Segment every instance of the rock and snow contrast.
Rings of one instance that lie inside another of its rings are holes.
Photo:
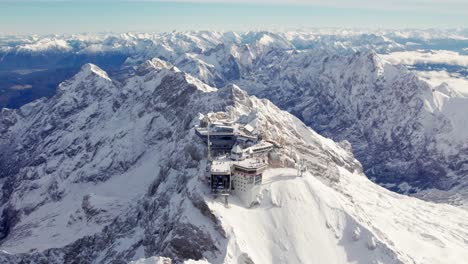
[[[241,86],[231,85],[215,88],[194,72],[189,74],[161,59],[152,59],[111,76],[95,65],[87,64],[72,78],[60,84],[56,95],[49,99],[40,99],[15,110],[3,109],[0,115],[0,174],[1,180],[0,263],[230,263],[458,263],[468,258],[468,211],[451,205],[428,202],[391,192],[367,179],[360,162],[352,154],[350,144],[344,141],[339,144],[318,134],[293,115],[280,109],[268,100],[248,95],[244,90],[254,91],[259,87],[250,85],[249,78],[242,79]],[[279,146],[270,158],[279,162],[264,171],[262,182],[257,191],[254,203],[248,206],[233,194],[226,205],[223,199],[214,197],[206,181],[207,161],[207,146],[195,131],[202,118],[208,115],[229,118],[237,122],[249,125],[262,132],[262,138],[277,142]],[[376,72],[355,80],[359,85],[346,88],[351,95],[364,92],[367,79],[385,77],[381,84],[372,87],[370,96],[376,96],[373,89],[390,89],[385,80],[399,69],[384,65],[385,74]],[[440,118],[437,113],[428,117],[418,108],[417,99],[410,112],[428,118]],[[330,57],[324,62],[323,73],[339,61],[340,57]],[[360,109],[360,114],[376,116],[376,121],[386,118],[380,107],[376,115]],[[365,66],[374,62],[372,55],[356,56]],[[262,37],[261,44],[280,46],[284,43]],[[411,86],[409,101],[420,97],[417,87]],[[407,73],[404,81],[419,83],[411,74]],[[307,169],[300,177],[296,168],[300,163]],[[336,101],[335,114],[343,113]],[[397,107],[392,98],[388,98],[390,107]],[[431,96],[430,91],[422,90],[422,95]],[[331,101],[335,102],[331,95],[323,95]],[[284,86],[295,81],[292,76]],[[333,77],[324,77],[332,84]]]
[[[22,71],[21,79],[24,83],[12,83],[0,84],[15,87],[31,87],[31,92],[38,89],[23,71],[26,64],[36,69],[54,69],[53,75],[67,77],[77,62],[92,61],[106,69],[115,81],[126,81],[125,74],[146,61],[155,57],[171,63],[192,76],[193,81],[218,88],[234,83],[252,95],[270,100],[283,110],[290,112],[320,134],[350,146],[354,155],[362,164],[366,175],[382,186],[401,193],[413,195],[427,200],[468,207],[468,130],[466,126],[467,97],[466,86],[468,75],[466,64],[468,37],[466,30],[388,30],[361,31],[357,30],[310,29],[302,31],[280,32],[176,32],[152,34],[142,33],[32,37],[0,38],[0,69]],[[14,94],[22,92],[11,88],[8,92]],[[45,80],[51,73],[44,71]],[[59,70],[65,65],[70,68]],[[34,71],[34,76],[42,74]]]

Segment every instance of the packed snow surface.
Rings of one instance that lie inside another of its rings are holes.
[[[293,169],[271,169],[266,172],[259,199],[259,205],[249,208],[244,207],[237,198],[232,197],[228,208],[221,202],[216,200],[210,201],[210,207],[221,220],[223,227],[228,233],[229,242],[227,256],[224,263],[235,263],[248,257],[255,263],[433,263],[457,263],[468,258],[468,226],[466,222],[468,212],[448,205],[435,204],[392,193],[372,183],[363,176],[340,169],[340,182],[333,186],[327,186],[315,176],[307,173],[302,177],[297,176],[297,171]]]
[[[138,260],[134,261],[132,261],[128,264],[171,264],[172,262],[170,258],[160,257],[159,257],[153,256],[155,257],[146,258],[142,258]],[[184,264],[208,264],[210,263],[204,260],[197,260],[199,261],[193,260],[187,260],[182,263]]]

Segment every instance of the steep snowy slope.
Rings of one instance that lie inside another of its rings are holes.
[[[236,200],[227,208],[218,202],[212,202],[211,206],[230,235],[231,239],[227,249],[232,252],[226,263],[235,263],[239,259],[250,259],[255,263],[463,263],[468,254],[466,250],[468,233],[464,221],[466,212],[444,205],[431,204],[392,193],[371,183],[361,175],[339,169],[340,180],[331,186],[325,184],[313,173],[298,178],[296,170],[288,169],[269,170],[258,207],[246,209]],[[447,223],[446,216],[461,212]]]
[[[61,85],[59,94],[50,99],[37,101],[14,111],[4,109],[0,115],[0,162],[2,182],[2,235],[0,261],[8,263],[116,263],[125,261],[160,262],[165,258],[150,258],[155,255],[167,257],[179,263],[189,259],[220,263],[454,263],[467,258],[468,235],[467,212],[451,206],[434,204],[392,193],[370,182],[362,172],[360,164],[349,151],[309,129],[299,120],[266,100],[249,96],[235,85],[216,90],[161,60],[149,61],[113,80],[105,72],[93,65],[85,65],[75,77]],[[285,167],[292,167],[299,158],[304,159],[308,169],[304,177],[298,179],[294,169],[278,168],[269,170],[256,206],[247,209],[232,195],[229,209],[211,196],[203,178],[206,168],[206,147],[194,133],[194,127],[200,117],[213,112],[218,116],[228,116],[241,122],[249,122],[265,130],[264,136],[284,144],[275,155]]]

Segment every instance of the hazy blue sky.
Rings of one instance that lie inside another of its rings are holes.
[[[267,1],[263,0],[243,0],[231,1],[227,0],[183,1],[114,1],[108,0],[88,1],[84,0],[52,1],[29,0],[23,1],[0,0],[0,34],[61,33],[93,32],[112,31],[116,32],[131,31],[156,31],[213,29],[219,30],[266,29],[283,29],[303,27],[363,27],[374,28],[378,27],[389,28],[468,27],[468,0],[331,0],[294,0],[290,1],[280,0]]]

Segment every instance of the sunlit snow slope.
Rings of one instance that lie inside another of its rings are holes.
[[[268,177],[264,183],[259,205],[253,208],[245,208],[235,199],[227,209],[221,202],[211,201],[210,206],[220,219],[230,238],[226,263],[236,263],[240,260],[250,259],[256,263],[461,263],[468,258],[467,243],[468,234],[467,213],[451,206],[433,204],[395,194],[375,185],[361,175],[356,174],[340,169],[340,182],[330,187],[320,181],[317,177],[308,173],[298,178],[296,170],[286,169],[272,169],[267,172]]]

